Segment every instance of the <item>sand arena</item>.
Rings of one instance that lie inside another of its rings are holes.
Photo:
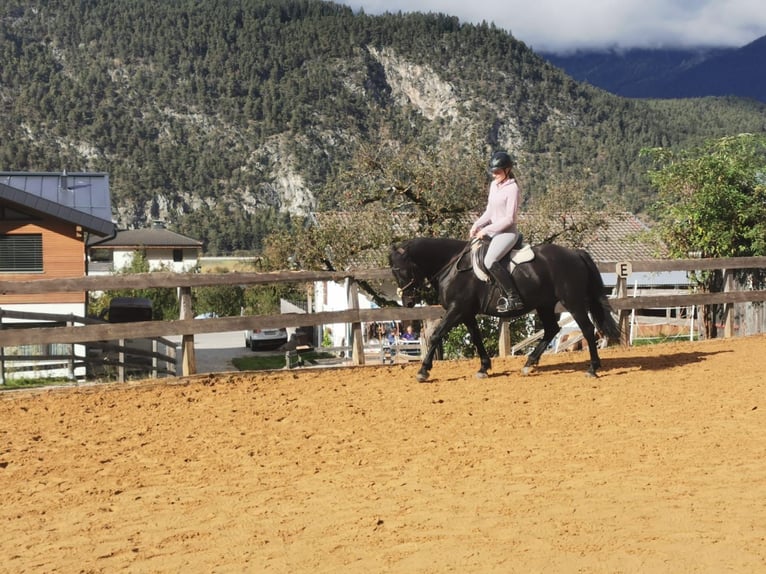
[[[584,572],[766,572],[766,336],[744,338],[602,351],[603,369],[598,379],[585,378],[586,352],[544,355],[540,369],[530,377],[519,376],[524,358],[495,359],[491,378],[475,380],[476,361],[436,362],[430,384],[415,383],[417,364],[259,373],[224,373],[180,379],[0,394],[0,523],[3,572],[257,572],[300,573],[375,572],[439,573]]]

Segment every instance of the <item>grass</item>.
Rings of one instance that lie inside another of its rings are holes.
[[[232,362],[236,368],[242,371],[263,370],[281,369],[285,367],[285,356],[283,352],[270,355],[266,355],[242,357],[233,359]],[[4,391],[45,387],[71,385],[74,381],[64,378],[7,378],[4,384],[0,384],[0,392]],[[317,361],[332,359],[337,359],[336,355],[326,352],[308,351],[299,353],[298,357],[291,353],[291,366],[296,366],[301,363],[306,364],[317,364]]]
[[[62,385],[68,385],[73,383],[73,381],[66,378],[7,378],[4,383],[5,384],[0,385],[0,391],[9,390],[26,389]]]
[[[686,335],[672,335],[647,338],[637,338],[632,341],[632,346],[644,346],[657,344],[671,342],[682,342],[689,341],[690,337],[687,333]],[[693,338],[694,341],[698,341],[700,337],[695,334]]]
[[[236,368],[242,371],[280,369],[286,367],[285,357],[284,353],[270,355],[241,357],[232,359],[232,362]],[[323,352],[311,351],[309,352],[300,352],[297,358],[291,354],[290,360],[293,367],[301,360],[304,364],[316,364],[317,360],[336,358],[334,354]]]

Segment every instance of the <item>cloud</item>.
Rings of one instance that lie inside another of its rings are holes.
[[[766,34],[766,13],[760,0],[534,0],[485,0],[479,3],[462,0],[339,0],[356,10],[362,8],[367,14],[379,14],[385,12],[438,12],[455,16],[464,22],[479,23],[484,21],[495,24],[536,50],[543,51],[563,51],[583,48],[677,47],[704,46],[719,46],[740,47]]]

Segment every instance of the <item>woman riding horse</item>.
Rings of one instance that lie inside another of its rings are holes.
[[[411,307],[420,300],[424,289],[436,289],[440,303],[447,311],[429,339],[427,352],[417,376],[420,382],[428,380],[436,348],[454,326],[462,322],[468,329],[481,361],[477,377],[485,377],[492,364],[483,343],[476,316],[482,314],[504,317],[518,317],[535,309],[544,327],[544,335],[528,358],[523,372],[527,374],[539,361],[541,356],[560,329],[556,307],[559,302],[571,313],[588,344],[590,356],[589,375],[596,376],[601,365],[592,318],[602,335],[610,339],[620,339],[620,330],[611,312],[600,273],[588,252],[551,244],[545,244],[533,247],[534,257],[530,261],[516,265],[511,274],[524,302],[523,307],[515,310],[498,311],[498,300],[505,295],[495,286],[480,279],[473,270],[467,242],[455,239],[435,238],[415,238],[393,246],[388,260],[402,295],[403,304]],[[506,257],[502,265],[509,265]]]

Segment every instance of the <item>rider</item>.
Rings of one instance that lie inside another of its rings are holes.
[[[483,214],[475,221],[470,230],[469,236],[480,238],[486,235],[492,238],[484,260],[485,265],[495,280],[501,287],[505,294],[498,302],[497,312],[505,312],[520,309],[523,305],[509,270],[500,263],[500,259],[509,252],[518,239],[517,223],[520,200],[520,189],[513,173],[513,161],[506,151],[497,151],[491,157],[489,169],[493,179],[489,187],[488,204]]]

